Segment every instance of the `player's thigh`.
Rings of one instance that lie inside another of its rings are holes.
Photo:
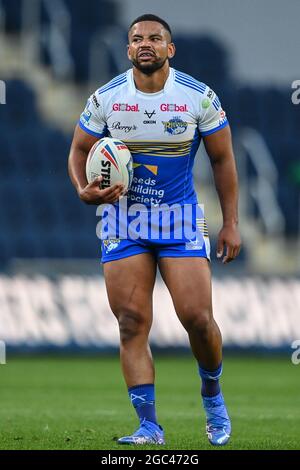
[[[156,261],[153,255],[149,253],[140,254],[105,263],[103,267],[106,286],[109,301],[112,311],[118,319],[121,314],[125,312],[132,312],[133,315],[145,316],[146,318],[152,315],[152,295],[155,281],[156,271]]]
[[[212,311],[211,274],[209,262],[206,258],[198,257],[164,257],[159,260],[159,268],[164,281],[167,286],[172,298],[176,312],[182,323],[187,323],[190,319],[192,322],[196,316],[201,316],[212,317]]]

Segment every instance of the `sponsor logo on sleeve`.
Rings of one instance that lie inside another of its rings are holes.
[[[93,94],[92,97],[92,102],[97,109],[101,106],[100,105],[95,94]]]
[[[204,98],[202,101],[202,107],[203,109],[207,109],[211,104],[211,102],[208,98]]]
[[[84,124],[88,124],[92,115],[91,111],[89,109],[89,103],[90,105],[89,101],[86,107],[81,115],[80,120],[80,122]]]
[[[220,125],[224,124],[227,120],[226,114],[224,110],[221,110],[220,113],[219,121],[219,125]]]
[[[207,92],[207,97],[212,101],[214,99],[215,95],[216,94],[212,91],[214,90],[209,89],[208,94]]]

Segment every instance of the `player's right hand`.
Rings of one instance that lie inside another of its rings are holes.
[[[104,204],[111,204],[117,202],[122,195],[124,195],[125,189],[124,185],[120,182],[110,187],[103,189],[101,189],[101,182],[103,178],[100,176],[94,180],[78,192],[79,198],[87,204],[95,205]]]

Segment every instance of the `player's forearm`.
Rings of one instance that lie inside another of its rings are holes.
[[[226,125],[226,127],[217,132],[207,136],[204,138],[204,142],[208,156],[209,156],[214,175],[215,185],[219,196],[223,217],[223,225],[236,225],[238,222],[238,180],[232,144],[230,127]]]
[[[86,152],[77,148],[78,149],[71,148],[68,163],[68,169],[70,178],[72,182],[78,193],[88,184],[86,177],[86,173],[85,171],[87,156]]]
[[[212,163],[212,166],[216,188],[219,198],[223,216],[223,225],[236,225],[238,222],[238,178],[233,155],[231,155],[226,158],[222,158]]]

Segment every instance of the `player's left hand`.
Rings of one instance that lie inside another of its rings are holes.
[[[222,258],[223,254],[224,254],[222,261],[223,264],[229,263],[237,257],[240,251],[241,247],[241,239],[237,225],[233,224],[234,225],[224,225],[219,233],[218,237],[217,248],[217,258]]]

